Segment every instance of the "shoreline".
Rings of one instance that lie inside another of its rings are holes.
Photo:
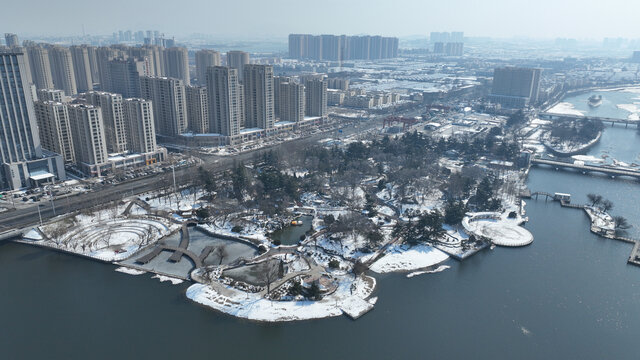
[[[583,144],[577,149],[569,152],[563,151],[556,149],[547,141],[543,141],[543,145],[551,152],[556,156],[565,157],[569,157],[582,154],[590,149],[596,145],[600,140],[604,131],[600,131],[596,137],[588,142],[589,143]]]

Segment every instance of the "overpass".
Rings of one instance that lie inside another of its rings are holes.
[[[616,168],[606,166],[586,165],[577,164],[555,160],[534,158],[530,160],[532,165],[547,165],[555,168],[556,169],[575,169],[585,174],[588,173],[601,173],[613,177],[617,177],[621,176],[632,177],[640,181],[640,171]]]
[[[626,129],[630,125],[636,125],[636,127],[640,128],[640,121],[638,120],[621,119],[617,118],[601,117],[586,116],[582,115],[564,114],[558,114],[546,112],[542,112],[538,114],[540,119],[547,120],[557,120],[562,118],[577,119],[588,119],[599,120],[606,124],[611,123],[612,126],[616,124],[624,124]]]

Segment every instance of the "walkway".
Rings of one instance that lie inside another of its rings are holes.
[[[640,266],[640,240],[630,238],[617,235],[607,235],[594,231],[593,223],[590,227],[590,231],[595,234],[601,237],[625,242],[627,243],[634,244],[634,246],[632,250],[629,258],[628,263],[638,266]],[[561,206],[566,207],[582,209],[589,215],[587,210],[587,206],[583,205],[573,204],[563,200],[560,200]],[[542,192],[535,192],[531,194],[533,196],[537,194],[542,195],[550,194]]]
[[[190,241],[190,236],[188,230],[186,222],[182,227],[181,230],[181,239],[178,248],[182,250],[187,251],[188,246]],[[173,263],[179,262],[182,256],[182,251],[176,251],[169,259],[170,262],[175,262]]]
[[[274,282],[270,286],[270,291],[273,291],[287,282],[299,276],[309,276],[311,277],[309,281],[314,281],[318,279],[325,273],[325,269],[314,261],[310,261],[307,257],[302,257],[306,261],[310,268],[309,270],[294,272],[287,274],[282,278]],[[259,293],[261,296],[265,296],[268,293],[266,288]]]

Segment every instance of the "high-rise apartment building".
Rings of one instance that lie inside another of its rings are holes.
[[[220,53],[216,51],[212,50],[205,49],[196,52],[195,55],[196,75],[198,83],[202,85],[206,85],[206,72],[208,67],[221,65],[221,60]]]
[[[98,47],[95,51],[96,57],[96,61],[98,72],[98,79],[97,79],[100,84],[100,90],[105,91],[112,91],[110,88],[110,73],[109,75],[110,68],[109,64],[111,60],[118,59],[125,59],[125,54],[120,50],[114,48],[108,47]]]
[[[28,51],[26,47],[22,46],[14,46],[10,48],[12,52],[21,53],[22,53],[24,58],[24,62],[27,68],[27,70],[24,75],[28,83],[35,86],[33,81],[31,67],[28,55]]]
[[[93,80],[88,47],[83,45],[78,46],[72,46],[69,48],[72,56],[73,66],[77,88],[78,92],[84,92],[93,90]]]
[[[156,55],[153,49],[148,47],[127,47],[126,51],[129,59],[133,59],[145,62],[146,71],[148,76],[161,76],[156,74],[156,65],[155,63],[156,59]]]
[[[444,53],[448,56],[461,56],[463,55],[463,51],[464,45],[462,42],[448,42],[450,43],[446,43],[444,49]]]
[[[190,78],[188,62],[188,52],[186,48],[180,47],[172,47],[164,50],[165,62],[165,76],[173,78],[182,80],[185,85],[190,85]]]
[[[430,37],[430,41],[433,45],[433,52],[437,54],[443,54],[449,56],[463,56],[464,38],[464,32],[431,32]]]
[[[92,80],[93,83],[99,83],[99,70],[97,62],[97,48],[94,46],[87,45],[83,45],[87,50]]]
[[[38,124],[41,144],[44,149],[48,150],[61,155],[66,163],[71,164],[75,163],[75,153],[73,143],[69,117],[67,106],[61,102],[46,100],[35,102],[35,112]]]
[[[39,46],[29,46],[27,49],[32,79],[37,89],[53,89],[54,87],[52,76],[48,50]]]
[[[149,67],[148,72],[149,76],[166,76],[165,67],[164,48],[156,45],[144,45],[139,49],[145,49],[146,53],[149,58]]]
[[[317,36],[306,34],[289,34],[289,57],[299,59],[328,60],[343,60],[358,59],[373,60],[397,57],[398,51],[398,38],[393,37],[371,36],[349,36],[323,35]]]
[[[334,89],[346,91],[349,89],[350,80],[348,79],[336,78],[329,78],[328,81],[328,88],[330,89]]]
[[[56,89],[36,89],[37,101],[51,101],[63,103],[67,102],[69,98],[65,96],[64,91]]]
[[[305,111],[307,116],[314,117],[326,117],[328,113],[327,108],[327,79],[311,79],[305,81]]]
[[[245,103],[246,105],[244,94],[244,85],[240,83],[238,85],[238,105],[239,123],[240,129],[244,129],[246,126],[246,114]]]
[[[274,103],[273,76],[273,67],[269,65],[246,64],[244,67],[244,84],[245,124],[244,128],[256,128],[269,129],[273,127],[275,122]]]
[[[123,105],[124,115],[127,131],[127,143],[131,152],[136,153],[149,153],[157,150],[153,108],[152,101],[138,98],[130,98],[124,100]]]
[[[54,86],[57,89],[64,90],[66,94],[72,96],[78,94],[72,57],[69,48],[58,46],[52,46],[49,50],[49,58],[51,66],[51,70]]]
[[[86,92],[84,96],[86,103],[99,107],[102,115],[107,151],[110,153],[122,153],[128,151],[127,140],[126,127],[123,110],[123,98],[120,94],[97,91]]]
[[[539,86],[542,69],[530,68],[504,67],[494,69],[494,74],[492,90],[490,97],[491,101],[498,103],[505,107],[512,108],[521,108],[538,101]]]
[[[239,134],[240,130],[240,112],[241,110],[237,70],[233,68],[217,66],[215,67],[209,67],[207,71],[207,82],[208,98],[210,106],[209,117],[210,115],[210,126],[211,132],[229,136],[234,136]]]
[[[154,117],[156,134],[166,136],[177,136],[187,131],[188,126],[188,122],[186,106],[185,87],[183,81],[178,79],[163,77],[150,77],[145,76],[140,77],[141,97],[153,102]]]
[[[278,99],[280,114],[279,121],[300,122],[304,120],[305,110],[305,92],[304,85],[293,82],[281,82],[279,85]]]
[[[10,33],[5,33],[5,40],[6,46],[10,48],[20,46],[18,37],[16,34]]]
[[[226,55],[226,60],[228,68],[229,67],[237,70],[238,78],[239,82],[243,82],[244,69],[244,65],[249,64],[250,60],[248,52],[238,51],[228,51]]]
[[[140,76],[148,76],[147,69],[147,62],[130,58],[128,59],[114,59],[109,61],[107,65],[108,69],[106,73],[107,77],[104,82],[104,89],[106,89],[110,92],[121,94],[125,98],[141,96],[140,83]]]
[[[29,85],[24,75],[28,69],[23,54],[15,51],[0,52],[0,188],[16,189],[29,186],[35,183],[55,177],[65,180],[64,163],[62,157],[44,153],[41,147],[31,91],[29,91]]]
[[[100,175],[100,165],[105,164],[108,159],[108,154],[102,114],[99,107],[85,104],[71,104],[67,106],[71,128],[75,157],[77,164],[83,171],[89,175]]]
[[[450,36],[451,42],[457,43],[455,42],[460,43],[464,42],[464,32],[451,32],[451,38]]]
[[[187,115],[189,124],[189,128],[192,132],[201,134],[210,132],[209,117],[209,112],[208,93],[206,87],[185,86],[185,90],[187,107]]]
[[[280,89],[280,84],[283,83],[287,83],[291,81],[291,77],[278,76],[274,76],[273,79],[274,87],[273,85],[274,93],[274,111],[275,117],[279,119],[281,117],[280,112],[280,108],[279,110],[280,103],[279,99],[280,99],[279,93]]]

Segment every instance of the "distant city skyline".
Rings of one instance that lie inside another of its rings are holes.
[[[549,0],[527,1],[491,0],[480,2],[468,0],[453,0],[445,2],[427,2],[416,0],[401,0],[385,3],[372,3],[366,0],[309,2],[303,4],[294,0],[228,2],[212,3],[204,0],[172,1],[135,1],[113,0],[108,7],[64,0],[53,2],[34,0],[27,2],[8,2],[0,15],[1,32],[10,32],[25,36],[45,35],[54,36],[80,35],[84,32],[93,35],[109,34],[118,30],[159,29],[166,34],[181,36],[198,33],[224,38],[284,38],[290,33],[333,34],[373,34],[402,37],[423,34],[427,36],[432,31],[464,31],[467,36],[508,38],[513,37],[599,39],[606,37],[640,38],[640,29],[636,25],[636,15],[640,9],[640,4],[623,0],[599,1],[566,0],[561,2]]]

